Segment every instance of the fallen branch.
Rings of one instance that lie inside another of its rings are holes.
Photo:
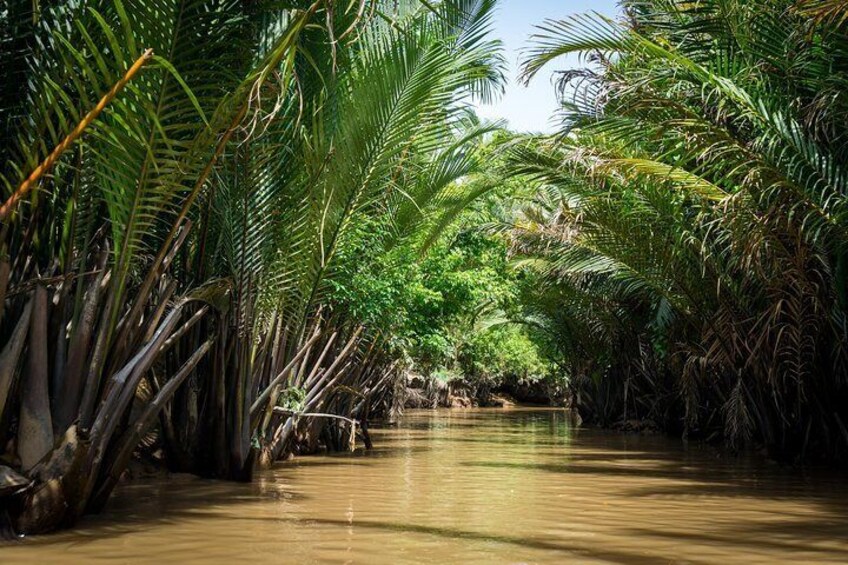
[[[355,425],[359,423],[358,420],[335,414],[319,413],[301,413],[280,407],[275,407],[273,412],[280,414],[294,416],[298,418],[305,417],[336,419],[342,420]]]

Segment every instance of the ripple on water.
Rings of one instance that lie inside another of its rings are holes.
[[[400,427],[373,431],[377,449],[370,453],[304,458],[275,467],[249,485],[213,482],[186,476],[121,486],[104,514],[86,519],[77,530],[0,547],[0,563],[194,562],[211,563],[238,561],[309,563],[315,562],[364,563],[697,563],[848,563],[848,480],[832,474],[801,475],[756,458],[720,458],[710,449],[663,438],[631,436],[571,428],[562,411],[539,409],[416,412],[407,415]]]

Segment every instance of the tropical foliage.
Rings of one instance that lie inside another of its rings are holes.
[[[70,524],[85,512],[101,508],[139,445],[160,449],[170,469],[229,479],[249,480],[253,469],[320,437],[337,449],[354,442],[356,423],[366,423],[372,398],[394,375],[388,342],[377,323],[333,297],[338,285],[366,257],[375,258],[412,238],[436,238],[459,206],[473,196],[457,180],[478,170],[477,140],[491,128],[468,118],[471,99],[496,94],[502,79],[499,45],[486,36],[494,1],[446,0],[442,2],[250,2],[181,0],[33,2],[8,0],[0,3],[0,34],[4,79],[0,85],[2,222],[0,276],[0,455],[27,486],[0,492],[9,519],[18,532],[39,532]]]
[[[398,245],[370,256],[366,245],[347,248],[360,260],[344,263],[354,268],[348,274],[333,281],[332,299],[352,312],[356,319],[368,321],[369,327],[380,329],[400,369],[429,381],[456,381],[472,395],[485,403],[489,390],[509,379],[534,381],[546,377],[550,367],[539,351],[530,329],[523,323],[520,296],[526,283],[524,273],[511,267],[507,235],[490,229],[503,213],[504,203],[509,201],[516,188],[487,172],[506,133],[496,132],[481,143],[479,150],[487,164],[483,174],[476,175],[467,190],[478,196],[470,206],[463,206],[450,227],[439,231],[441,237],[432,242],[432,230],[428,229]],[[435,223],[444,223],[441,216]]]
[[[632,0],[623,2],[624,20],[616,23],[593,13],[544,23],[532,41],[525,67],[527,79],[564,54],[581,53],[589,67],[560,74],[559,91],[563,96],[562,130],[556,137],[524,139],[510,147],[511,171],[540,184],[536,196],[511,218],[515,255],[546,281],[545,291],[527,297],[527,315],[543,327],[567,368],[583,417],[609,424],[622,419],[642,419],[693,436],[725,439],[734,446],[754,440],[786,460],[810,455],[839,460],[848,457],[848,391],[846,255],[848,148],[845,137],[848,48],[844,2],[707,0],[699,2]]]
[[[590,14],[544,23],[532,40],[523,71],[527,80],[564,55],[579,53],[586,65],[559,75],[563,127],[556,135],[514,137],[475,117],[472,103],[493,98],[503,86],[504,60],[489,31],[495,0],[236,1],[230,0],[0,0],[0,460],[0,526],[31,534],[73,524],[82,514],[101,509],[135,454],[153,454],[171,470],[230,480],[250,480],[254,470],[295,452],[369,445],[368,420],[391,403],[407,369],[488,387],[502,378],[567,378],[582,417],[605,425],[635,419],[692,436],[766,445],[777,457],[848,459],[848,137],[848,18],[844,1],[624,0],[621,22]]]

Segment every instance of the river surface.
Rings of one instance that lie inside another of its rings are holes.
[[[261,474],[253,484],[229,484],[181,476],[120,486],[104,514],[84,520],[76,530],[0,546],[0,563],[320,563],[721,563],[848,563],[848,479],[837,474],[791,472],[759,458],[720,457],[710,448],[664,438],[631,436],[570,427],[564,413],[556,410],[508,409],[408,413],[399,427],[373,431],[376,448],[369,453],[301,458]]]

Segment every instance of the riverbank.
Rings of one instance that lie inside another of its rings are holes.
[[[566,389],[560,385],[544,379],[523,379],[512,377],[507,377],[496,380],[455,379],[447,381],[434,378],[426,378],[417,373],[407,373],[404,378],[404,386],[401,390],[398,402],[406,409],[447,408],[500,408],[512,406],[567,407],[571,405]]]
[[[748,445],[729,445],[720,437],[704,437],[694,433],[690,436],[682,435],[679,427],[667,427],[663,422],[631,412],[622,411],[616,416],[609,415],[601,421],[594,419],[592,411],[588,409],[584,417],[585,406],[575,401],[575,394],[567,388],[543,379],[531,380],[511,378],[501,379],[494,387],[490,381],[481,383],[466,379],[457,379],[447,382],[432,378],[427,380],[415,372],[405,376],[406,385],[399,394],[405,410],[463,409],[476,408],[560,408],[566,410],[572,426],[630,435],[661,436],[680,443],[692,441],[714,449],[716,454],[728,457],[737,457],[752,453],[779,464],[795,468],[810,466],[836,469],[841,468],[829,462],[788,460],[784,457],[777,456],[763,444],[751,441]]]

